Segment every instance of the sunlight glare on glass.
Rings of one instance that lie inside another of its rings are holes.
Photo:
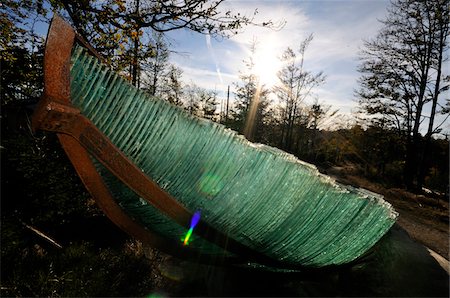
[[[277,73],[280,69],[282,64],[279,59],[280,53],[279,54],[278,43],[276,37],[271,35],[258,38],[254,60],[255,65],[254,67],[255,73],[259,78],[261,84],[269,88],[273,86],[278,83]]]

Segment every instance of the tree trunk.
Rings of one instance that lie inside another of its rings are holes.
[[[416,150],[415,145],[413,141],[410,136],[408,136],[407,149],[405,161],[404,174],[404,181],[405,187],[409,190],[414,190],[414,176],[415,168],[416,168],[414,164],[416,160],[415,155],[416,157]]]
[[[136,28],[136,35],[134,39],[133,57],[132,64],[132,74],[131,72],[132,78],[132,85],[138,88],[141,86],[139,86],[138,73],[138,64],[139,44],[139,30],[140,29]],[[136,0],[136,6],[135,10],[136,18],[138,18],[139,14],[139,12],[140,0]]]
[[[157,68],[158,54],[157,55],[155,58],[155,60],[153,70],[153,80],[150,92],[151,95],[154,96],[156,95],[156,91],[158,78],[159,73]]]
[[[434,90],[432,106],[428,128],[425,138],[424,148],[422,153],[422,157],[420,161],[419,167],[419,171],[417,183],[417,188],[422,189],[429,163],[431,137],[433,133],[433,128],[437,105],[439,94],[442,66],[442,62],[445,40],[444,40],[447,34],[448,28],[448,23],[441,24],[445,27],[442,27],[440,33],[439,38],[439,42],[437,68],[436,81]]]
[[[409,142],[405,164],[405,184],[408,190],[417,190],[418,188],[417,184],[420,159],[419,155],[420,139],[420,134],[419,130],[421,121],[422,111],[423,107],[425,103],[425,94],[428,78],[428,74],[431,66],[432,46],[432,41],[429,41],[427,45],[427,50],[424,59],[421,74],[418,98],[417,102],[417,106],[412,133],[412,142]]]

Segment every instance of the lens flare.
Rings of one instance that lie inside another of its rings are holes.
[[[201,193],[210,197],[217,195],[224,186],[220,177],[212,173],[206,172],[208,173],[204,173],[197,184],[197,188]]]
[[[198,223],[200,219],[200,211],[196,211],[193,216],[191,220],[190,227],[183,241],[183,245],[187,245],[189,244],[189,240],[192,234],[193,230]]]
[[[254,96],[254,97],[251,103],[249,112],[246,121],[244,129],[244,135],[248,140],[253,141],[254,141],[254,132],[256,117],[257,111],[260,101],[261,86],[259,85],[256,90]]]

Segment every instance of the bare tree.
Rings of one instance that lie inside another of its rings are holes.
[[[257,9],[249,16],[229,10],[221,10],[221,5],[225,0],[174,0],[170,1],[162,0],[135,0],[131,1],[119,0],[107,0],[103,1],[93,0],[80,1],[60,0],[51,1],[53,6],[67,12],[78,31],[83,37],[94,45],[98,51],[111,59],[115,66],[123,68],[128,63],[131,83],[135,86],[139,86],[140,63],[148,55],[152,55],[151,47],[144,46],[142,38],[145,31],[154,31],[162,33],[185,28],[203,34],[207,34],[214,37],[226,37],[239,33],[243,27],[250,24],[281,29],[283,22],[276,24],[270,21],[259,23],[254,21]],[[123,49],[117,50],[117,44],[122,44]],[[121,57],[115,59],[116,55]]]
[[[173,65],[170,65],[166,74],[164,74],[164,81],[162,85],[160,96],[164,99],[173,104],[181,106],[183,105],[182,97],[183,99],[183,88],[182,77],[183,71],[179,68]]]
[[[213,121],[217,121],[218,119],[217,107],[219,103],[217,97],[217,92],[213,90],[208,90],[192,83],[185,86],[183,94],[184,94],[184,107],[190,114],[208,119]]]
[[[267,116],[269,101],[268,97],[269,91],[264,85],[260,84],[259,78],[254,69],[255,64],[253,58],[257,48],[257,42],[255,38],[250,45],[250,55],[247,59],[243,61],[245,65],[245,70],[240,72],[239,77],[240,81],[233,83],[236,89],[235,94],[235,106],[233,112],[233,118],[234,126],[233,128],[244,134],[246,138],[252,141],[256,141],[261,142],[264,128],[264,123]]]
[[[200,94],[200,87],[199,87],[193,83],[185,85],[184,92],[184,106],[187,111],[192,115],[199,116],[201,116],[200,111],[200,100],[198,95]]]
[[[309,45],[313,39],[312,33],[301,43],[297,52],[288,47],[284,52],[281,58],[284,64],[283,68],[278,72],[278,77],[281,83],[273,88],[281,104],[282,116],[282,121],[281,134],[279,146],[290,152],[293,148],[295,127],[301,126],[304,121],[304,117],[302,117],[302,105],[305,99],[309,97],[313,88],[321,84],[325,81],[325,75],[321,72],[315,74],[305,69],[304,65],[305,53]]]
[[[405,184],[410,189],[421,188],[419,176],[419,166],[421,157],[425,152],[421,152],[422,142],[420,131],[425,118],[424,111],[425,105],[432,103],[431,115],[429,117],[428,138],[439,130],[433,125],[438,106],[443,106],[439,96],[445,86],[441,87],[442,79],[442,62],[446,39],[448,35],[448,0],[429,0],[425,1],[411,0],[398,0],[391,3],[386,20],[382,21],[384,26],[374,40],[367,41],[361,54],[361,63],[359,70],[362,74],[359,81],[361,87],[357,92],[361,109],[372,115],[372,119],[379,121],[388,127],[395,127],[407,140],[407,152],[404,171]]]
[[[157,32],[153,32],[151,41],[152,47],[153,55],[142,62],[142,70],[145,72],[146,76],[143,80],[143,85],[148,91],[148,93],[154,96],[156,95],[160,95],[161,84],[163,80],[163,74],[168,71],[169,63],[169,51],[167,43],[166,43],[162,34]]]

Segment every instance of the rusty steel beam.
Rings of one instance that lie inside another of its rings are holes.
[[[32,123],[33,130],[41,129],[55,131],[56,127],[64,131],[80,112],[70,105],[70,57],[74,41],[87,47],[92,54],[96,54],[92,47],[80,38],[69,25],[56,15],[50,26],[46,44],[44,60],[44,94],[33,114]],[[97,204],[110,220],[131,236],[149,245],[175,256],[193,258],[197,260],[202,257],[198,253],[187,249],[182,250],[176,249],[177,244],[142,227],[134,221],[117,205],[90,159],[87,150],[71,137],[64,133],[57,133],[59,140],[83,183],[95,200]],[[211,259],[206,255],[205,261]],[[102,57],[97,54],[97,58]],[[57,114],[51,112],[57,111]]]
[[[156,208],[182,226],[189,227],[192,213],[149,178],[137,167],[99,130],[95,126],[89,119],[80,114],[79,110],[71,106],[51,101],[44,100],[42,101],[47,101],[47,105],[42,105],[37,113],[40,118],[40,127],[45,130],[69,135],[74,139],[121,181],[140,196],[151,204]],[[279,261],[253,250],[231,238],[220,231],[212,227],[204,221],[200,220],[196,227],[196,234],[209,241],[240,256],[244,256],[247,260],[251,260],[268,265],[285,267],[286,265]],[[178,245],[182,249],[187,248],[180,243]]]
[[[59,141],[61,142],[62,146],[72,163],[78,175],[89,192],[90,192],[97,204],[109,219],[120,228],[134,238],[142,242],[171,255],[181,258],[186,258],[198,261],[204,263],[210,263],[217,256],[211,255],[202,255],[190,248],[178,249],[179,242],[169,240],[143,227],[130,218],[115,201],[100,175],[96,170],[88,153],[84,147],[72,137],[66,134],[58,134]],[[223,259],[223,263],[230,264],[238,262],[236,258],[229,257]]]

